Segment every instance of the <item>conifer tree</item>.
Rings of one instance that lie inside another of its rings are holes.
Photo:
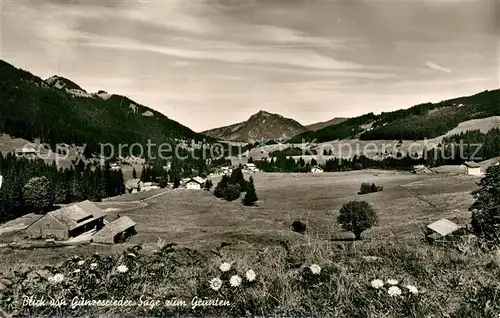
[[[221,181],[219,181],[219,182],[214,190],[214,195],[219,198],[222,198],[224,195],[224,191],[227,186],[228,186],[229,182],[229,178],[227,175],[223,175]]]
[[[250,177],[247,189],[247,191],[243,200],[244,201],[242,201],[245,206],[253,206],[258,200],[258,199],[255,188],[254,181],[252,177]]]
[[[492,166],[487,169],[485,177],[480,180],[478,184],[480,188],[472,193],[476,200],[470,208],[472,212],[472,217],[471,224],[474,232],[487,241],[500,241],[500,166]]]
[[[54,199],[53,193],[51,187],[49,180],[45,177],[34,177],[29,180],[23,187],[23,196],[25,207],[31,210],[31,211],[40,213],[52,206]]]

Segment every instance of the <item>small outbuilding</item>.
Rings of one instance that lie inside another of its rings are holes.
[[[21,148],[19,148],[14,150],[14,154],[18,157],[20,157],[28,159],[33,159],[39,156],[39,151],[32,146],[25,146]]]
[[[311,170],[312,173],[322,173],[324,172],[322,168],[315,166],[317,167],[313,167]]]
[[[428,225],[427,224],[425,236],[429,240],[442,239],[446,237],[465,234],[468,230],[466,228],[455,223],[445,218],[443,218]]]
[[[206,180],[200,177],[192,177],[194,178],[190,178],[187,182],[186,180],[185,187],[188,189],[198,189],[198,190],[203,188],[205,184]]]
[[[428,166],[422,165],[415,165],[417,166],[413,166],[413,173],[418,174],[431,174],[434,172],[427,167]]]
[[[140,191],[140,186],[141,182],[140,179],[130,179],[125,183],[125,187],[128,193],[134,193]]]
[[[482,175],[481,170],[481,166],[477,163],[472,161],[468,161],[463,164],[466,170],[466,174],[469,175],[478,176]]]
[[[255,164],[253,163],[245,163],[243,167],[246,171],[250,172],[254,172],[257,168]]]
[[[136,223],[127,216],[123,216],[109,223],[103,228],[98,232],[92,236],[92,242],[98,243],[111,244],[123,242],[127,240],[131,236],[135,235],[136,233],[135,227]]]

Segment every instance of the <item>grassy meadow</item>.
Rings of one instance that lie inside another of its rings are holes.
[[[78,316],[92,314],[147,316],[308,316],[321,317],[497,317],[500,313],[500,253],[496,250],[482,250],[466,239],[446,245],[430,245],[421,241],[421,227],[444,216],[467,225],[470,216],[467,210],[474,199],[469,195],[478,179],[470,176],[445,174],[418,175],[389,171],[364,170],[351,172],[315,174],[287,174],[257,173],[253,175],[259,200],[256,207],[244,207],[240,200],[228,202],[215,198],[211,192],[181,189],[164,191],[148,197],[118,197],[103,203],[102,207],[132,218],[137,224],[137,234],[126,243],[111,246],[95,244],[47,249],[18,250],[0,247],[0,267],[5,275],[0,280],[0,307],[6,315],[24,316]],[[340,207],[351,200],[364,200],[372,204],[379,217],[378,225],[363,234],[363,241],[350,241],[352,234],[342,231],[335,221]],[[71,305],[74,299],[118,300],[124,296],[130,306]],[[23,304],[24,296],[64,299],[67,303],[60,306]],[[382,192],[357,195],[361,182],[372,182],[384,187]],[[290,226],[296,219],[307,223],[307,233],[303,235],[291,231]],[[251,269],[256,273],[255,281],[247,281],[246,272]],[[229,272],[222,272],[220,267],[225,262],[232,264]],[[216,277],[221,279],[222,288],[210,284]],[[243,280],[239,283],[230,278],[237,275]]]

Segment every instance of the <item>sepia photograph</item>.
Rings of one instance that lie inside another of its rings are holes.
[[[0,318],[49,317],[283,317],[500,318],[500,2],[496,0],[0,0]]]

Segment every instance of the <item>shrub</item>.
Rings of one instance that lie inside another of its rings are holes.
[[[474,232],[487,241],[497,241],[500,237],[500,230],[498,229],[500,225],[500,166],[493,166],[487,169],[485,177],[481,179],[478,184],[480,188],[472,193],[476,200],[470,208],[472,215],[471,225]]]
[[[162,177],[159,181],[159,187],[162,188],[166,188],[168,185],[168,179],[164,177]]]
[[[224,175],[217,185],[214,191],[214,195],[219,198],[223,198],[224,196],[224,191],[228,184],[229,184],[229,180],[228,176]]]
[[[242,201],[245,206],[251,206],[255,204],[258,200],[258,198],[255,189],[254,182],[252,177],[250,177],[249,182],[247,187],[247,191],[243,200],[244,201]]]
[[[213,182],[211,180],[207,180],[204,187],[206,189],[204,190],[210,191],[213,186]]]
[[[180,184],[180,181],[178,177],[174,177],[173,186],[174,190],[175,189],[179,188]]]
[[[337,220],[339,224],[341,224],[342,228],[353,233],[357,239],[361,239],[361,233],[366,230],[370,228],[377,223],[377,216],[375,212],[370,204],[364,201],[352,201],[343,205],[340,210]]]
[[[36,177],[32,178],[24,185],[23,190],[23,197],[25,206],[35,212],[41,212],[51,207],[54,201],[54,194],[51,188],[51,185],[48,179],[44,176],[45,177]]]
[[[292,229],[293,231],[298,233],[303,234],[305,233],[307,228],[305,223],[299,220],[297,220],[292,223]]]
[[[241,165],[236,169],[234,169],[230,177],[230,183],[237,184],[240,186],[240,191],[242,192],[246,192],[247,190],[247,182],[244,178]]]
[[[241,192],[239,184],[229,184],[224,188],[223,193],[223,198],[228,201],[233,201],[239,198]]]
[[[383,190],[383,187],[381,186],[376,186],[373,182],[372,184],[368,183],[362,183],[359,191],[358,194],[363,195],[361,194],[366,194],[370,193],[379,192]]]

